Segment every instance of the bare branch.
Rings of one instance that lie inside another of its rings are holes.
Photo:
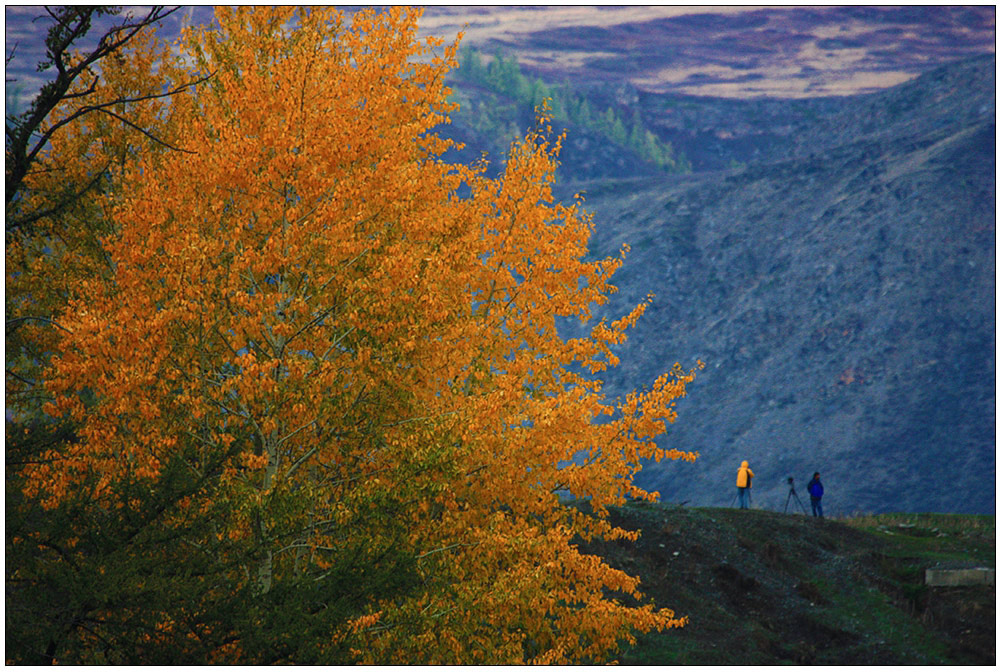
[[[96,171],[95,175],[83,188],[78,191],[70,193],[64,196],[54,205],[44,210],[39,210],[11,221],[6,227],[7,232],[30,224],[40,219],[57,214],[79,199],[83,194],[88,192],[92,188],[102,179],[109,166],[105,166],[102,170]],[[61,237],[57,232],[55,235]]]
[[[477,542],[466,542],[468,543],[458,542],[453,544],[421,553],[415,557],[418,561],[431,555],[461,547],[474,547],[480,544]]]
[[[9,369],[5,369],[7,375],[9,375],[19,380],[25,384],[29,386],[34,386],[37,382],[25,378],[17,373],[8,368]]]
[[[285,476],[285,478],[290,478],[298,469],[304,463],[317,452],[317,448],[315,447],[309,451],[301,457],[294,463]]]
[[[143,18],[136,20],[129,19],[105,32],[99,39],[97,47],[71,67],[67,55],[71,47],[90,30],[93,16],[109,13],[109,9],[93,6],[73,6],[56,9],[45,8],[46,13],[54,21],[45,40],[47,49],[46,60],[39,65],[40,70],[55,66],[57,77],[44,85],[26,112],[18,117],[9,119],[6,128],[6,181],[5,202],[8,207],[6,230],[11,231],[28,225],[46,215],[38,212],[15,218],[8,210],[19,193],[31,166],[54,132],[87,112],[103,111],[117,117],[105,107],[172,95],[206,80],[211,74],[178,87],[167,93],[116,100],[83,107],[40,134],[40,130],[55,108],[64,100],[87,97],[97,90],[97,75],[84,91],[69,93],[71,85],[100,60],[119,51],[142,30],[173,14],[179,7],[166,10],[161,6],[152,7]],[[128,124],[164,146],[179,151],[189,151],[174,147],[134,124],[122,119]],[[52,215],[66,205],[45,211]],[[14,55],[13,49],[7,58],[8,64]],[[95,184],[96,180],[89,184],[88,189]]]
[[[73,93],[68,93],[64,96],[64,100],[68,100],[76,98],[83,97],[89,95],[95,91],[99,78],[98,76],[95,76],[88,88],[81,92]]]
[[[27,321],[39,321],[51,324],[68,333],[73,333],[71,330],[63,326],[54,320],[53,319],[41,316],[25,316],[6,320],[5,326],[17,328]]]
[[[279,447],[303,430],[308,428],[316,424],[318,420],[313,419],[297,428],[282,438],[278,440],[276,445]]]
[[[119,98],[99,104],[83,106],[70,115],[50,127],[40,138],[27,156],[28,162],[33,161],[38,152],[47,144],[52,135],[59,129],[87,113],[94,111],[101,111],[112,115],[140,131],[157,142],[175,150],[193,154],[197,152],[174,147],[163,141],[153,136],[148,132],[107,109],[108,107],[162,98],[172,96],[188,88],[204,82],[213,76],[214,72],[181,85],[165,93],[125,98]]]
[[[197,154],[197,151],[189,150],[174,146],[167,142],[153,135],[153,134],[105,107],[101,106],[92,109],[109,115],[121,121],[130,127],[138,131],[155,142],[169,149],[190,154]]]

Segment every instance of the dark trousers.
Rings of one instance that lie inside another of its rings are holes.
[[[821,498],[818,498],[811,496],[811,504],[812,512],[813,516],[819,517],[823,517],[823,511],[821,502]]]

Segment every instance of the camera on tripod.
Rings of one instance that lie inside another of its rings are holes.
[[[803,511],[805,515],[807,514],[806,509],[797,494],[794,485],[794,478],[790,475],[787,479],[787,483],[789,484],[790,488],[784,509],[784,514],[788,510],[791,498],[794,499]]]

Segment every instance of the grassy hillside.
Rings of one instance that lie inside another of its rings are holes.
[[[995,516],[889,514],[833,521],[757,510],[693,508],[635,503],[611,512],[617,525],[642,531],[639,542],[591,544],[584,549],[602,555],[610,563],[642,578],[645,594],[658,605],[690,618],[687,628],[647,635],[617,659],[623,664],[826,664],[830,665],[995,664],[995,586],[959,587],[929,587],[923,582],[926,567],[995,567]]]

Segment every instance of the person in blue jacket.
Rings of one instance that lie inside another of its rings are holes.
[[[812,479],[807,485],[807,489],[810,496],[812,512],[813,516],[823,518],[823,512],[821,500],[824,492],[823,486],[821,482],[819,472],[815,472]]]

